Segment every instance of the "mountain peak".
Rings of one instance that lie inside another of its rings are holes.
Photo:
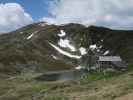
[[[133,61],[132,47],[133,43],[133,31],[129,31],[113,30],[108,28],[102,27],[93,26],[85,27],[84,25],[76,24],[72,23],[64,25],[49,25],[45,22],[40,22],[38,23],[34,23],[19,29],[13,32],[6,34],[0,36],[0,56],[1,54],[0,63],[2,67],[2,69],[0,66],[0,71],[3,72],[3,71],[10,72],[20,72],[25,70],[25,69],[37,71],[52,71],[59,70],[74,69],[78,67],[76,66],[85,66],[89,63],[88,60],[88,55],[93,55],[97,54],[102,55],[118,55],[122,57],[125,61],[129,62],[129,63]],[[10,66],[10,68],[7,67]]]

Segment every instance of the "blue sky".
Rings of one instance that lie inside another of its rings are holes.
[[[61,25],[59,24],[73,23],[77,23],[89,26],[90,25],[104,26],[107,27],[115,29],[133,29],[133,0],[0,0],[0,32],[7,32],[12,31],[29,24],[40,21],[44,21],[49,23],[50,24],[56,24]]]
[[[44,16],[49,16],[48,10],[49,6],[49,2],[53,0],[0,0],[0,3],[18,3],[23,7],[26,12],[30,14],[35,21],[36,21]]]

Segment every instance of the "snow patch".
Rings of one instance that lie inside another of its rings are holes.
[[[103,39],[100,41],[103,42]]]
[[[32,34],[34,34],[38,33],[38,31],[36,31]]]
[[[53,59],[57,60],[58,58],[56,56],[52,55]]]
[[[28,40],[32,38],[34,35],[34,33],[31,34],[31,35],[27,37]]]
[[[20,34],[23,34],[25,32],[20,32]]]
[[[79,50],[81,54],[82,55],[86,55],[87,53],[87,51],[84,47],[80,47]]]
[[[91,44],[89,48],[93,50],[97,48],[96,44],[92,45]]]
[[[63,37],[67,35],[66,34],[64,30],[60,30],[60,34],[58,34],[59,37]]]
[[[97,52],[100,52],[100,49],[97,49]]]
[[[110,51],[108,50],[106,51],[105,51],[103,55],[106,55],[110,53]]]
[[[72,58],[79,59],[82,57],[78,55],[73,55],[61,49],[57,46],[53,45],[55,44],[49,43],[53,48],[54,48],[60,53],[64,55]]]
[[[43,22],[38,24],[39,25],[42,27],[46,26],[48,24],[46,22]]]
[[[84,68],[85,67],[78,65],[80,66],[75,67],[76,70],[79,70]]]
[[[67,39],[60,39],[58,43],[59,46],[64,48],[68,48],[72,51],[75,52],[76,50],[76,48],[72,45],[71,45],[69,40]]]
[[[99,46],[100,50],[103,46],[101,46],[103,45]]]
[[[38,31],[34,31],[31,35],[27,37],[28,40],[32,38],[37,32],[38,34]]]

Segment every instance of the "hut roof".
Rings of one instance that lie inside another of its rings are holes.
[[[99,61],[105,61],[103,62],[110,61],[122,61],[121,57],[119,56],[99,56],[98,62]]]

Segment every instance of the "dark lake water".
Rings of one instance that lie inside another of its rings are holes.
[[[78,79],[84,75],[88,73],[89,72],[85,69],[80,69],[82,70],[72,70],[68,71],[54,72],[49,72],[45,73],[42,75],[36,78],[37,80],[42,81],[53,81],[64,80],[65,81],[70,80],[74,80]]]

